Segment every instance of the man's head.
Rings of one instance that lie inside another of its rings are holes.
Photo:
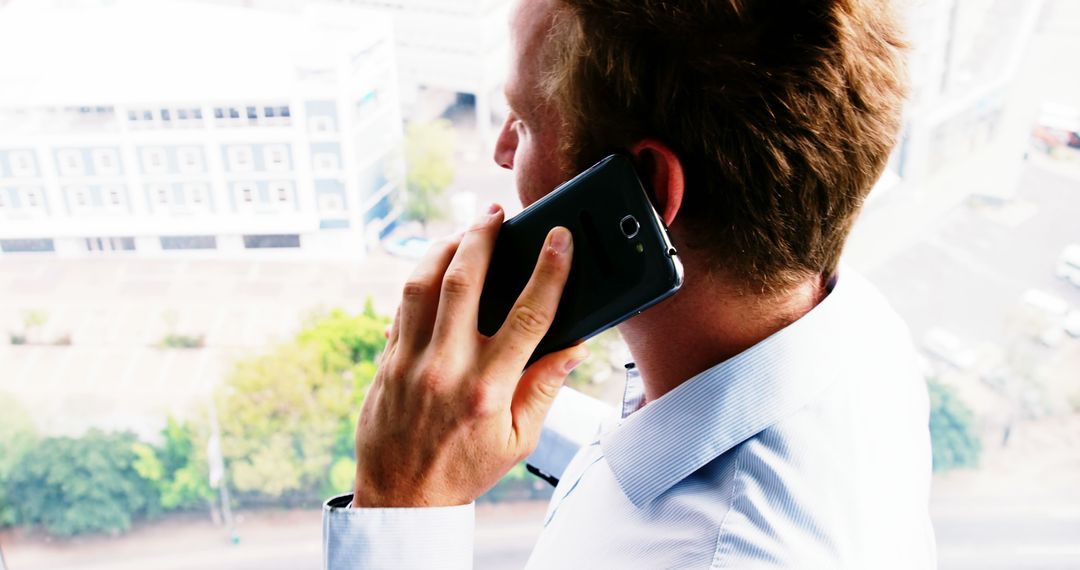
[[[763,0],[524,0],[514,19],[515,64],[506,88],[512,111],[496,148],[496,162],[516,170],[521,201],[531,203],[573,174],[613,151],[632,152],[661,202],[671,196],[682,197],[676,220],[683,246],[704,253],[711,269],[754,291],[777,292],[809,276],[832,273],[858,209],[886,163],[899,126],[904,89],[903,41],[886,0],[828,0],[774,3]],[[677,188],[662,188],[680,172]]]

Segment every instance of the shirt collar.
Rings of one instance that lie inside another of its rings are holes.
[[[619,426],[601,435],[601,445],[604,455],[625,495],[638,507],[643,506],[689,475],[737,445],[802,408],[841,374],[838,369],[852,355],[843,335],[859,335],[859,328],[853,328],[860,304],[856,299],[862,292],[862,278],[845,268],[843,284],[832,278],[833,289],[825,299],[800,319],[743,352],[694,376],[663,396],[643,406],[643,398],[629,385],[624,403],[624,419]],[[628,378],[633,385],[636,369],[628,368]]]

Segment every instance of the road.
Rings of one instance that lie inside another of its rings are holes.
[[[991,447],[985,452],[983,469],[954,472],[934,477],[930,509],[937,537],[941,570],[1049,570],[1080,569],[1080,467],[1080,417],[1074,416],[1018,425],[1008,447]],[[181,518],[142,524],[123,537],[89,537],[70,543],[51,542],[10,531],[0,534],[0,541],[10,567],[22,570],[134,570],[138,569],[173,570],[192,568],[243,570],[318,569],[321,560],[320,511],[268,512],[241,512],[238,518],[240,544],[229,544],[225,530],[210,523],[205,516]],[[522,568],[541,529],[545,505],[541,502],[478,505],[475,543],[475,567],[482,570],[508,570]],[[1075,434],[1066,438],[1059,437],[1063,433]]]
[[[929,229],[923,237],[884,263],[878,264],[868,275],[908,323],[917,339],[930,327],[943,327],[973,341],[1003,343],[1007,336],[1006,324],[1009,311],[1018,305],[1022,292],[1031,288],[1047,291],[1080,309],[1080,289],[1054,276],[1054,270],[1059,253],[1068,243],[1080,243],[1080,181],[1036,167],[1029,167],[1022,175],[1016,202],[998,211],[981,210],[962,203],[947,213],[936,228]]]

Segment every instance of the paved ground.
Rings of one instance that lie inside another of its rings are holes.
[[[401,284],[411,270],[412,262],[377,254],[362,263],[340,264],[263,261],[166,260],[114,257],[76,260],[9,256],[0,261],[0,333],[5,333],[0,346],[0,390],[14,393],[34,413],[41,429],[49,433],[79,433],[89,426],[130,429],[146,436],[155,431],[168,411],[184,415],[194,402],[204,399],[237,359],[290,336],[313,309],[338,306],[358,312],[370,296],[379,310],[389,314],[396,306]],[[68,335],[72,346],[10,346],[6,333],[22,331],[25,311],[44,310],[48,321],[31,339],[46,343]],[[207,348],[195,350],[157,348],[172,326],[172,332],[205,336]],[[175,315],[175,323],[169,325],[166,315]]]

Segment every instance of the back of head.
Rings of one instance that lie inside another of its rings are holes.
[[[580,168],[606,153],[626,149],[639,139],[652,136],[668,144],[681,159],[687,184],[679,219],[693,239],[681,245],[707,251],[711,267],[739,280],[750,292],[778,292],[806,276],[833,273],[852,223],[869,191],[884,168],[898,132],[905,89],[903,45],[896,19],[886,0],[832,0],[775,2],[764,0],[561,0],[544,57],[544,91],[561,115],[570,134],[563,152]]]

